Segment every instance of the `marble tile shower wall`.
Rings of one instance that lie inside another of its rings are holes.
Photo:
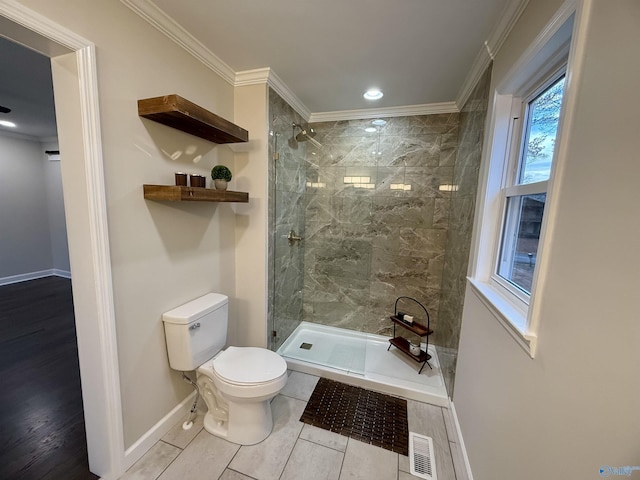
[[[476,86],[469,99],[461,109],[457,158],[455,165],[453,183],[459,187],[452,195],[451,203],[450,224],[446,246],[441,298],[439,314],[440,320],[435,342],[438,347],[438,353],[449,395],[453,396],[453,381],[461,324],[462,312],[471,243],[471,239],[485,124],[487,113],[491,72],[489,67]]]
[[[403,295],[414,297],[427,305],[436,333],[439,327],[440,296],[452,192],[440,190],[440,185],[452,185],[458,142],[458,113],[390,118],[372,134],[364,131],[373,125],[370,120],[313,123],[321,148],[308,144],[306,162],[305,225],[303,318],[307,321],[372,333],[390,334],[391,326],[388,318],[397,297]]]
[[[269,290],[268,315],[270,330],[277,332],[277,337],[271,337],[270,347],[275,350],[281,345],[302,320],[304,269],[304,241],[290,247],[287,240],[288,233],[293,229],[300,236],[305,237],[305,168],[306,144],[296,142],[293,136],[292,123],[304,123],[299,114],[274,91],[269,89],[269,116],[270,120],[269,153],[269,183],[270,187],[269,202],[269,251],[268,280]]]

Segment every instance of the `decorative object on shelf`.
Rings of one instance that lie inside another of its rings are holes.
[[[390,344],[388,350],[390,349],[392,345],[416,361],[422,363],[422,365],[418,373],[420,374],[424,368],[425,364],[432,368],[428,361],[432,357],[427,352],[429,343],[427,338],[434,332],[430,328],[430,319],[429,314],[425,306],[417,300],[411,297],[401,296],[396,299],[394,307],[394,315],[390,317],[393,324],[393,338],[389,339]],[[402,299],[406,299],[416,303],[424,310],[428,324],[424,325],[414,320],[413,316],[397,311],[398,302]],[[396,325],[400,325],[405,329],[420,337],[426,337],[426,343],[425,350],[420,349],[420,343],[416,344],[401,336],[396,336]]]
[[[187,174],[182,172],[176,172],[175,175],[175,185],[180,186],[187,186]]]
[[[216,189],[221,190],[227,190],[227,182],[231,181],[232,177],[232,173],[226,166],[222,165],[217,165],[212,168],[211,172],[211,176],[214,181],[214,185]]]
[[[206,188],[206,177],[203,175],[195,174],[191,174],[190,177],[190,185],[191,187],[202,188]]]

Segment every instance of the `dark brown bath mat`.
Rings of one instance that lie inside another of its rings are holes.
[[[408,441],[407,406],[406,400],[401,399],[323,378],[320,378],[300,420],[305,423],[327,430],[404,455],[408,455]]]

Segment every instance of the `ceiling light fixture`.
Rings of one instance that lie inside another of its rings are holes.
[[[0,120],[0,125],[3,126],[8,127],[12,127],[12,128],[16,127],[16,124],[12,122],[3,120]]]
[[[365,127],[365,132],[369,133],[373,133],[377,131],[378,130],[374,127],[367,127],[366,129]]]
[[[365,99],[370,100],[377,100],[383,97],[383,93],[380,89],[373,88],[368,90],[363,95]]]
[[[377,126],[383,126],[388,122],[382,119],[376,119],[371,122],[371,124]]]

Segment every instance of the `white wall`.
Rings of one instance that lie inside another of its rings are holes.
[[[231,150],[138,117],[137,99],[176,93],[233,122],[233,87],[219,77],[120,3],[112,0],[86,2],[79,0],[26,0],[21,3],[94,42],[96,49],[108,219],[119,359],[125,446],[129,447],[192,391],[168,365],[161,314],[165,311],[210,291],[225,293],[235,303],[235,215],[231,204],[154,202],[143,200],[142,187],[144,183],[168,184],[173,182],[173,172],[178,170],[207,174],[216,163],[226,163],[234,172],[234,156]],[[57,108],[57,119],[62,159],[62,172],[67,215],[86,216],[86,208],[74,202],[85,183],[79,155],[83,145],[77,145],[78,127],[74,122],[75,111],[68,104],[78,100],[70,90],[72,73],[71,63],[54,61],[54,85]],[[72,240],[79,234],[69,229],[72,271],[92,268],[86,261],[86,245]],[[169,157],[176,152],[183,152],[177,161]],[[193,163],[198,154],[203,156],[199,163]]]
[[[44,152],[39,142],[0,135],[0,226],[0,279],[37,272],[53,268],[47,196],[47,186],[43,161]]]
[[[621,466],[640,465],[640,347],[640,330],[638,294],[640,262],[637,250],[640,227],[637,207],[640,203],[638,148],[640,86],[640,27],[640,3],[636,0],[586,1],[579,26],[586,34],[584,65],[576,76],[577,100],[572,123],[565,133],[568,142],[560,173],[552,190],[555,213],[551,227],[553,234],[545,251],[551,265],[536,293],[540,318],[536,359],[532,359],[519,347],[468,287],[466,294],[454,400],[475,480],[560,478],[567,479],[597,479],[600,465]],[[504,73],[543,27],[561,2],[531,2],[495,61],[493,85],[499,83]]]
[[[44,180],[46,189],[50,236],[52,264],[51,268],[65,272],[70,272],[68,245],[66,230],[66,224],[62,186],[61,167],[61,161],[50,161],[48,157],[44,152],[59,150],[58,141],[54,142],[46,142],[42,144],[41,155],[43,159]]]
[[[237,327],[236,336],[238,345],[266,347],[267,309],[267,246],[268,224],[268,159],[268,89],[266,84],[237,87],[235,94],[235,120],[250,131],[250,142],[246,147],[247,151],[236,155],[236,163],[239,177],[238,183],[240,190],[250,192],[250,203],[237,205],[236,241],[237,251],[236,266],[237,270],[236,285],[238,298]]]

